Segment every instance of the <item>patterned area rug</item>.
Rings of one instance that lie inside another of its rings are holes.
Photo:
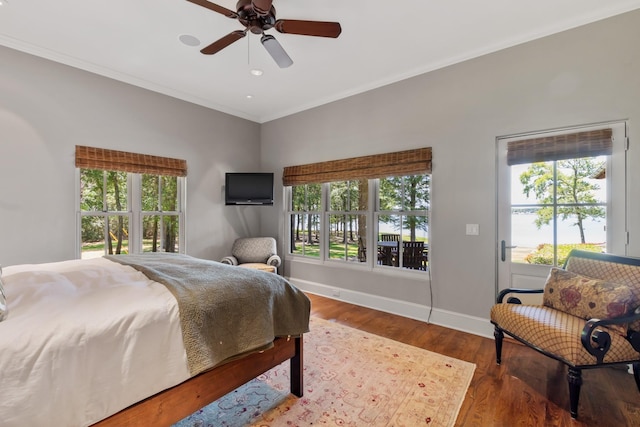
[[[474,364],[445,356],[317,318],[311,318],[311,332],[305,335],[304,350],[304,397],[297,398],[289,393],[289,362],[282,364],[177,423],[174,427],[258,426],[262,427],[297,426],[453,426],[475,369]]]

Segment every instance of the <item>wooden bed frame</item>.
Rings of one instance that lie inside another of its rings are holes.
[[[274,347],[263,352],[254,353],[202,373],[180,384],[152,396],[92,425],[91,427],[139,427],[152,425],[156,427],[170,426],[270,369],[290,359],[290,392],[299,397],[303,396],[303,336],[295,338],[277,338],[274,342]]]

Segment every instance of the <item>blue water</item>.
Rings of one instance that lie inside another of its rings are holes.
[[[553,229],[551,224],[543,225],[539,230],[535,224],[536,214],[518,214],[512,216],[512,245],[516,245],[522,248],[534,248],[543,243],[553,243]],[[583,222],[586,243],[591,243],[604,244],[606,240],[605,219],[601,219],[597,221],[591,220],[587,220]],[[565,221],[558,221],[558,243],[563,244],[580,243],[580,235],[578,227],[574,225],[576,219],[570,218]],[[379,231],[382,233],[394,233],[399,234],[399,231],[389,224],[379,223]],[[426,238],[428,234],[422,230],[418,231],[418,238]],[[405,229],[404,234],[409,233]]]
[[[512,245],[517,245],[521,247],[535,247],[542,243],[553,243],[553,231],[552,224],[544,225],[539,229],[535,225],[536,214],[518,214],[512,216]],[[606,242],[605,218],[597,221],[591,220],[587,220],[583,222],[585,238],[585,243],[593,243],[602,244]],[[576,222],[574,218],[570,218],[565,221],[558,221],[558,244],[580,243],[580,235],[579,228],[574,223]]]

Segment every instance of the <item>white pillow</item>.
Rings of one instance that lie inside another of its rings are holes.
[[[0,265],[0,321],[1,321],[7,318],[8,314],[8,308],[5,295],[4,292],[2,280],[1,281],[2,269]]]

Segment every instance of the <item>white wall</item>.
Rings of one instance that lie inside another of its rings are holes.
[[[227,253],[234,237],[259,233],[259,210],[223,206],[224,172],[260,170],[259,124],[251,122],[9,49],[0,47],[0,194],[0,264],[5,265],[63,260],[73,258],[75,254],[76,219],[74,150],[76,144],[185,159],[188,165],[187,224],[187,249],[189,254],[217,260]]]
[[[496,137],[504,135],[620,119],[629,119],[631,135],[629,197],[631,242],[628,254],[640,255],[640,154],[635,126],[640,120],[640,13],[636,11],[422,75],[401,82],[264,124],[261,129],[263,167],[280,171],[285,166],[424,147],[433,147],[432,206],[430,257],[433,279],[433,305],[443,317],[450,312],[486,319],[494,298],[496,254]],[[340,286],[343,295],[381,307],[404,305],[407,313],[416,311],[415,304],[422,305],[425,317],[429,303],[428,282],[347,269],[333,268],[290,260],[286,263],[285,274],[306,287],[324,291]],[[279,212],[261,218],[263,230],[283,230],[283,215]],[[465,223],[480,224],[480,236],[465,236]]]

